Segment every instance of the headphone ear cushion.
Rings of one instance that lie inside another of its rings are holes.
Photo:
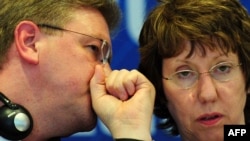
[[[15,105],[14,107],[16,108],[11,108],[6,105],[0,107],[0,136],[10,140],[20,140],[28,136],[32,130],[33,126],[33,122],[32,118],[30,114],[23,106],[17,104],[13,104]]]

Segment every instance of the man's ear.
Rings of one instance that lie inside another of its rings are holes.
[[[39,62],[38,52],[37,48],[36,43],[39,37],[40,33],[40,31],[37,25],[34,23],[30,21],[21,21],[16,27],[14,33],[14,38],[16,47],[19,54],[24,61],[26,61],[31,64],[38,64]]]

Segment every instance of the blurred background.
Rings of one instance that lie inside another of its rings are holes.
[[[124,68],[129,70],[133,69],[137,69],[139,61],[138,42],[138,37],[145,17],[152,8],[157,4],[155,0],[117,0],[118,3],[122,11],[122,20],[119,28],[117,32],[113,35],[112,39],[113,53],[113,58],[111,64],[112,69],[116,69],[119,70]],[[93,130],[89,132],[82,133],[78,133],[66,138],[63,138],[62,141],[100,141],[98,140],[107,141],[111,141],[112,139],[110,133],[99,119],[97,127]],[[154,116],[152,124],[151,134],[154,140],[159,141],[165,140],[170,141],[180,141],[180,137],[173,137],[167,134],[162,130],[157,129],[157,123],[161,120],[155,117]],[[243,5],[247,8],[250,14],[250,0],[240,0]]]

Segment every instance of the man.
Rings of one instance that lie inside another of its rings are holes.
[[[0,69],[0,90],[3,95],[1,106],[6,108],[9,102],[8,99],[15,104],[22,105],[28,112],[31,118],[27,135],[17,139],[25,141],[40,141],[51,140],[58,137],[68,136],[77,132],[83,132],[92,130],[96,124],[97,114],[110,131],[112,135],[115,139],[119,139],[128,138],[142,140],[151,140],[150,133],[150,126],[152,115],[155,92],[151,83],[142,75],[137,70],[130,71],[126,70],[116,71],[111,71],[108,62],[111,56],[111,46],[110,31],[117,25],[119,17],[119,11],[114,1],[110,0],[63,0],[59,1],[49,0],[35,0],[10,2],[7,0],[3,0],[0,5]],[[0,135],[6,138],[8,133],[3,129],[0,133]],[[16,138],[10,135],[9,139]]]

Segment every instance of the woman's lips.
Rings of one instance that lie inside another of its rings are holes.
[[[214,113],[210,114],[206,114],[202,115],[198,118],[197,119],[198,122],[204,125],[209,126],[215,125],[216,123],[220,121],[223,116],[222,114],[217,113]]]

